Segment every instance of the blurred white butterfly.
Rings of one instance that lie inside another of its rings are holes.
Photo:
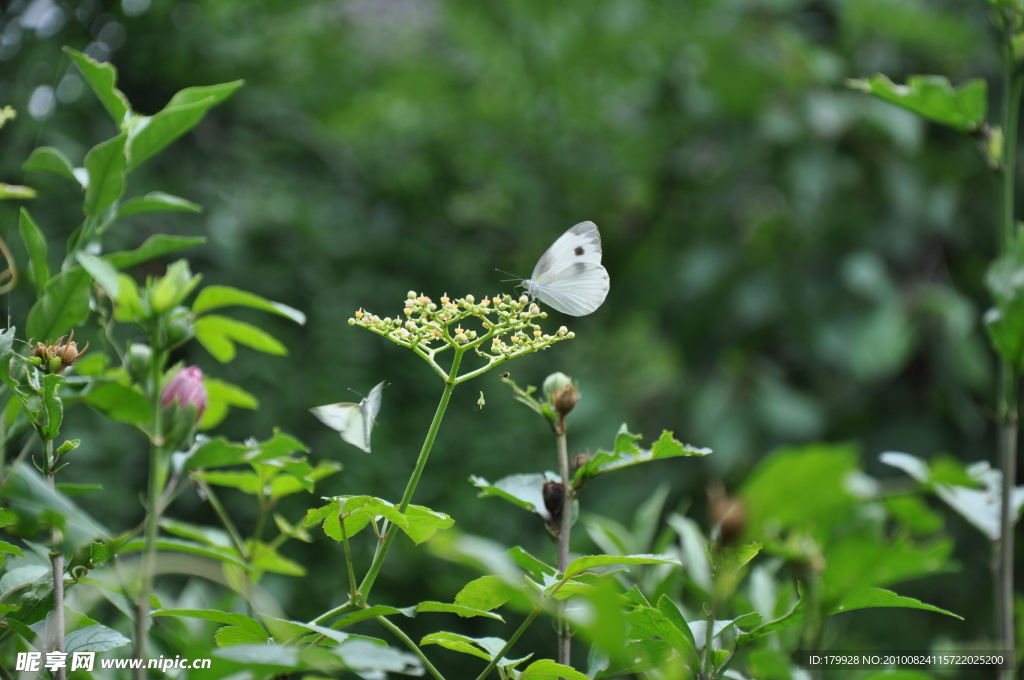
[[[372,389],[369,394],[358,403],[345,402],[321,406],[309,409],[315,416],[329,427],[339,432],[343,440],[369,453],[371,449],[371,433],[381,406],[382,392],[387,383],[381,382]]]
[[[575,316],[583,316],[592,313],[604,302],[610,287],[609,274],[601,264],[602,249],[600,236],[597,226],[590,220],[571,227],[550,246],[537,263],[530,279],[523,280],[522,284],[530,296],[563,313]]]

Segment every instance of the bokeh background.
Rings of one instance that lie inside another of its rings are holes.
[[[306,311],[307,326],[239,313],[269,329],[291,348],[286,359],[248,352],[222,367],[195,344],[181,358],[258,396],[258,412],[235,411],[216,433],[266,439],[274,424],[310,444],[313,458],[340,459],[346,470],[320,485],[324,494],[361,493],[398,498],[440,394],[441,382],[417,358],[346,322],[360,306],[382,316],[397,314],[408,289],[436,296],[512,292],[504,270],[526,277],[545,248],[572,223],[593,219],[601,229],[612,287],[604,306],[588,318],[552,317],[577,332],[576,340],[508,365],[519,384],[539,384],[556,369],[575,377],[584,396],[570,423],[572,449],[607,447],[621,422],[652,439],[664,429],[716,453],[703,460],[679,459],[597,479],[583,509],[621,517],[664,482],[671,485],[668,505],[703,521],[707,482],[719,478],[734,490],[763,456],[780,445],[820,440],[857,442],[870,474],[893,476],[876,458],[886,449],[975,460],[992,458],[993,360],[978,319],[988,305],[982,278],[994,248],[994,179],[971,141],[843,87],[844,78],[884,72],[897,81],[917,72],[994,79],[998,61],[985,3],[912,0],[597,0],[585,3],[406,0],[158,0],[7,0],[0,11],[0,104],[16,107],[20,116],[0,131],[0,180],[39,188],[32,212],[54,247],[80,223],[71,183],[18,169],[35,145],[56,145],[78,164],[89,147],[115,133],[109,117],[60,51],[65,44],[117,65],[120,88],[140,112],[154,113],[180,88],[245,78],[246,86],[130,180],[129,195],[160,189],[204,205],[203,215],[142,215],[120,226],[112,241],[129,248],[155,232],[207,235],[208,245],[187,254],[206,283],[229,283]],[[556,468],[550,434],[491,373],[456,393],[416,502],[450,513],[462,529],[549,556],[554,552],[540,521],[495,499],[478,500],[468,475],[496,477]],[[967,615],[967,623],[914,613],[852,616],[857,626],[899,630],[909,648],[945,635],[964,640],[988,634],[988,546],[958,517],[948,516],[962,572],[907,584],[899,591]],[[81,409],[72,420],[83,440],[73,480],[144,488],[145,442]],[[286,554],[308,567],[310,579],[271,577],[267,583],[290,617],[308,619],[344,599],[341,550],[321,535],[313,545],[293,543]],[[450,597],[470,574],[399,542],[374,597],[397,605]],[[345,444],[308,414],[308,407],[353,398],[384,378],[389,381],[371,456]],[[142,515],[137,496],[115,490],[80,502],[112,527],[131,527]],[[206,505],[189,493],[170,513],[194,521],[213,520]],[[0,212],[0,234],[17,243],[15,212],[8,204]],[[225,495],[243,525],[255,516],[245,497]],[[31,300],[13,294],[4,312],[22,320]],[[319,499],[290,498],[283,514],[296,518]],[[579,531],[576,549],[595,549]]]

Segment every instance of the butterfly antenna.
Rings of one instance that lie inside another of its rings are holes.
[[[503,270],[495,269],[497,271],[512,277],[514,278],[502,280],[501,282],[522,281],[523,279]]]

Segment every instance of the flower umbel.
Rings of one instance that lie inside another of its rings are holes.
[[[426,296],[409,291],[402,314],[394,318],[382,318],[359,309],[349,321],[351,325],[361,326],[415,352],[430,364],[437,374],[447,380],[449,374],[435,361],[438,354],[450,349],[459,354],[470,350],[487,361],[486,365],[459,376],[454,382],[463,382],[509,359],[533,352],[546,349],[556,342],[573,338],[574,334],[562,326],[553,334],[545,333],[538,322],[548,316],[526,296],[514,297],[507,294],[483,299],[478,302],[472,295],[453,300],[444,295],[437,302]]]
[[[203,384],[203,372],[198,367],[190,366],[181,369],[164,388],[161,397],[161,407],[166,408],[172,404],[176,404],[182,410],[194,407],[196,422],[201,417],[208,404],[208,397],[206,389]]]

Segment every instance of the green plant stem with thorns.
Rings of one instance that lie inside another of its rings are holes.
[[[144,545],[140,568],[140,582],[136,613],[135,638],[136,658],[145,658],[147,649],[147,635],[149,620],[149,603],[152,587],[156,547],[161,507],[160,500],[163,493],[165,457],[163,435],[163,417],[161,405],[161,382],[164,352],[154,350],[151,357],[149,376],[150,397],[152,402],[149,485],[144,535]],[[144,668],[139,668],[135,674],[136,680],[145,680],[146,672]]]
[[[995,545],[996,603],[996,630],[999,646],[1004,650],[1014,650],[1014,592],[1013,587],[1015,514],[1012,499],[1016,477],[1018,426],[1018,376],[1013,366],[1003,359],[1000,366],[1000,399],[998,411],[1000,422],[999,454],[1002,477],[1000,509],[1000,537]],[[1002,125],[1004,138],[1001,190],[1000,256],[1008,251],[1015,238],[1015,173],[1017,157],[1018,118],[1024,79],[1019,71],[1014,46],[1014,22],[1009,16],[1005,18],[1003,57],[1003,93]],[[1002,670],[1000,676],[1004,680],[1013,678],[1013,670]]]

